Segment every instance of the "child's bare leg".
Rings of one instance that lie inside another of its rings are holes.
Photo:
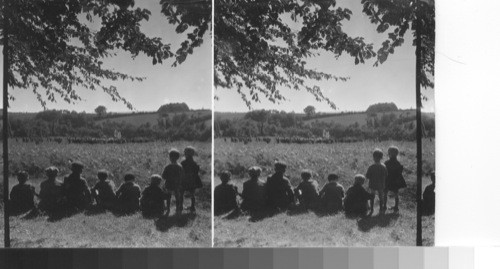
[[[388,190],[384,190],[384,208],[387,208],[388,192]]]
[[[191,204],[190,209],[191,211],[195,211],[195,204],[196,200],[195,195],[195,190],[191,191],[190,190],[191,198]]]
[[[384,196],[385,198],[384,192],[383,190],[379,190],[378,192],[379,200],[379,204],[380,210],[385,210],[385,206],[384,208],[385,203],[384,200],[385,202]]]
[[[399,197],[397,189],[394,193],[395,197],[395,204],[394,209],[397,210],[399,209]]]
[[[372,195],[369,202],[370,206],[370,211],[372,214],[374,210],[374,206],[375,194],[376,193],[372,192]]]
[[[166,199],[167,203],[166,202],[167,210],[167,215],[170,212],[171,198],[172,195],[170,191],[167,191],[166,195]]]

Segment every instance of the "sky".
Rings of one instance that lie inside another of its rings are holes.
[[[103,60],[105,67],[127,74],[147,78],[141,82],[121,81],[109,82],[105,84],[116,86],[121,95],[131,102],[136,111],[155,111],[163,104],[174,102],[185,102],[190,108],[197,109],[212,109],[212,69],[211,65],[212,59],[211,35],[206,35],[202,46],[197,48],[182,64],[176,67],[170,67],[174,60],[168,60],[154,66],[151,59],[144,55],[140,55],[133,60],[129,53],[119,52],[117,56]],[[142,30],[151,37],[160,36],[164,43],[170,43],[174,53],[185,38],[185,34],[175,34],[175,26],[169,24],[165,16],[161,14],[159,0],[135,0],[135,6],[149,9],[152,14],[149,20],[141,25]],[[55,103],[47,103],[47,109],[65,109],[78,111],[93,112],[98,105],[103,105],[107,107],[109,112],[131,112],[122,102],[113,102],[109,96],[100,90],[92,91],[81,88],[79,94],[83,99],[75,104],[69,104],[60,99]],[[15,89],[8,89],[16,100],[10,102],[10,112],[37,112],[44,109],[37,100],[31,89]],[[0,64],[0,78],[3,73],[3,69]],[[0,52],[0,60],[3,61],[3,57]]]
[[[387,61],[377,67],[373,67],[374,60],[368,60],[365,64],[355,65],[354,59],[349,56],[341,56],[337,61],[331,53],[325,52],[320,53],[320,56],[308,59],[307,63],[311,68],[338,76],[346,76],[351,78],[346,82],[325,81],[315,82],[310,85],[319,85],[324,94],[336,104],[338,110],[333,110],[326,102],[317,102],[311,93],[284,88],[279,90],[289,99],[278,104],[264,100],[259,103],[254,103],[251,109],[273,109],[286,111],[302,112],[306,106],[313,105],[317,112],[364,111],[371,104],[382,102],[394,102],[400,109],[416,108],[415,87],[415,48],[411,45],[412,41],[411,31],[407,31],[404,45],[396,50],[395,54],[389,56]],[[359,1],[339,0],[338,5],[349,9],[354,13],[350,21],[344,23],[344,31],[352,36],[363,36],[367,42],[374,44],[375,50],[379,48],[381,43],[387,38],[387,33],[381,34],[376,33],[376,25],[370,23],[369,18],[362,13],[362,6]],[[235,89],[215,88],[215,93],[219,99],[215,101],[215,110],[227,112],[245,112],[249,110]],[[422,89],[423,94],[429,99],[423,102],[423,111],[434,112],[434,89]]]

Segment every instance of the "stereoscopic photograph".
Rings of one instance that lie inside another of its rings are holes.
[[[434,244],[435,173],[434,58],[434,1],[373,1],[369,0],[347,1],[322,0],[318,1],[239,1],[221,0],[214,2],[214,83],[215,90],[214,119],[214,245],[218,247],[318,247],[341,246],[416,246]]]
[[[8,145],[8,162],[3,161],[1,233],[6,246],[35,248],[42,247],[210,247],[212,243],[211,226],[212,56],[212,5],[210,0],[183,1],[145,0],[77,1],[21,0],[2,2],[2,32],[4,88],[3,117],[3,153]]]

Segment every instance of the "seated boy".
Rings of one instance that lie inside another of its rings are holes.
[[[288,178],[284,176],[287,166],[285,163],[279,161],[275,163],[275,172],[270,178],[269,176],[265,185],[266,189],[267,204],[271,210],[278,211],[286,210],[295,203],[295,199],[292,187]]]
[[[326,212],[331,213],[337,213],[338,211],[342,211],[343,207],[342,200],[344,197],[344,190],[343,186],[338,183],[339,176],[336,174],[328,174],[328,182],[325,184],[320,192],[320,196],[322,201],[322,204]]]
[[[144,217],[159,217],[164,214],[165,206],[165,202],[166,196],[160,186],[162,180],[161,175],[155,174],[150,177],[150,185],[146,187],[142,193],[140,201],[141,210]]]
[[[68,210],[74,210],[78,211],[86,209],[90,205],[91,199],[91,194],[87,184],[87,181],[83,178],[81,176],[84,167],[81,162],[72,162],[71,167],[72,173],[64,178],[63,185],[64,193],[67,204]]]
[[[126,214],[132,214],[139,210],[140,206],[139,201],[141,193],[140,187],[135,183],[135,177],[132,173],[127,173],[124,177],[125,182],[121,185],[116,193],[117,199],[117,208],[119,213]]]
[[[92,189],[92,195],[95,199],[98,207],[104,209],[113,210],[116,203],[115,185],[113,181],[109,180],[108,177],[109,173],[105,170],[98,170],[97,176],[99,180]]]
[[[430,174],[431,179],[432,183],[427,186],[426,187],[423,194],[423,202],[422,200],[423,207],[423,211],[424,215],[433,215],[435,212],[435,173],[433,170]]]
[[[29,176],[26,171],[20,171],[17,175],[17,179],[19,183],[13,187],[10,193],[10,215],[18,215],[29,211],[34,208],[34,204],[35,188],[31,184],[27,183]]]
[[[228,183],[230,181],[231,173],[228,171],[224,171],[220,174],[221,184],[215,187],[214,192],[214,213],[216,216],[224,214],[236,209],[238,209],[238,204],[236,199],[238,192],[237,187],[233,185]]]
[[[242,196],[241,194],[243,200],[241,204],[241,208],[243,211],[247,211],[251,213],[260,211],[264,209],[266,200],[265,193],[265,186],[264,182],[260,181],[259,177],[261,173],[261,168],[257,166],[253,166],[248,169],[248,173],[250,177],[250,179],[243,183],[243,187]]]
[[[354,178],[354,182],[353,186],[348,189],[344,201],[344,208],[346,215],[351,216],[365,216],[368,210],[368,201],[372,199],[373,195],[366,191],[363,187],[365,181],[365,177],[361,174],[357,174]]]
[[[45,169],[45,173],[48,179],[44,181],[40,184],[40,192],[39,197],[40,201],[38,207],[41,211],[46,213],[51,214],[55,213],[61,210],[64,205],[64,199],[62,183],[55,179],[60,171],[55,167],[52,166]]]
[[[309,170],[303,170],[301,173],[301,177],[303,181],[295,188],[295,193],[298,198],[300,206],[304,209],[313,209],[317,208],[319,199],[319,185],[317,181],[312,179],[312,172]]]

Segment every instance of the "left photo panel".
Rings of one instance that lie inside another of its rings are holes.
[[[97,1],[3,0],[2,4],[1,45],[4,52],[0,57],[4,93],[2,114],[3,146],[2,178],[0,233],[6,247],[210,247],[212,243],[211,193],[212,133],[212,8],[210,0],[170,1],[159,0]]]

